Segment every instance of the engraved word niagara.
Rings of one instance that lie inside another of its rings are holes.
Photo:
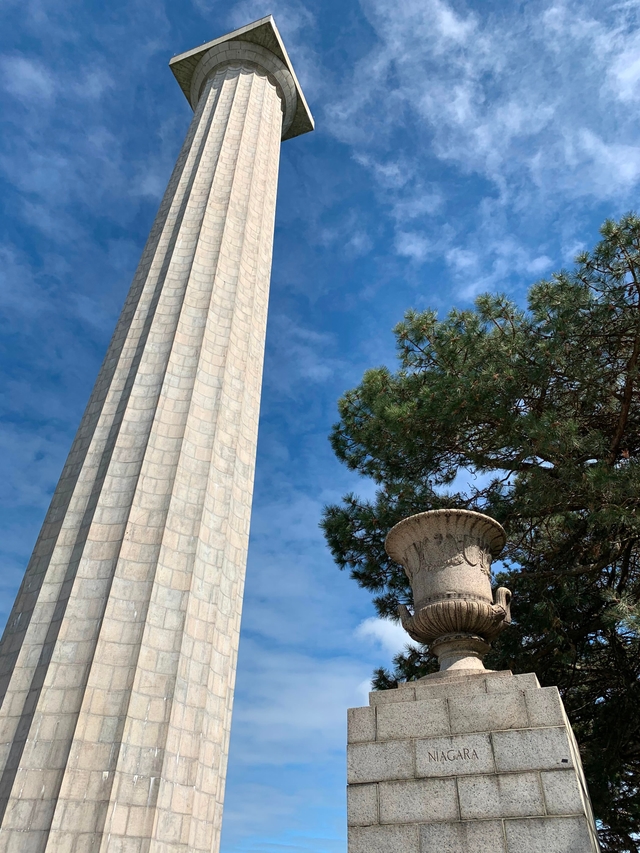
[[[444,762],[477,760],[479,756],[475,749],[464,748],[462,749],[456,749],[428,751],[428,762]]]

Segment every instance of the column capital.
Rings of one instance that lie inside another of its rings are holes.
[[[238,58],[229,54],[229,58],[225,60],[226,48],[232,49],[233,54],[237,54],[242,43],[246,43],[246,59],[262,67],[275,78],[284,101],[283,140],[314,130],[314,121],[272,15],[270,15],[255,22],[172,58],[169,65],[189,103],[195,108],[202,84],[210,72],[218,64]],[[203,60],[212,67],[205,72]]]

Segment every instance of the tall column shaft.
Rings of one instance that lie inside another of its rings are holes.
[[[219,840],[252,495],[284,98],[277,79],[256,61],[256,49],[239,47],[233,54],[205,56],[194,118],[168,186],[100,373],[61,477],[0,646],[0,852],[127,853],[215,850]]]

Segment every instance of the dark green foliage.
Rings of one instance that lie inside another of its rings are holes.
[[[379,615],[394,618],[398,602],[411,603],[410,589],[402,570],[385,556],[384,537],[393,524],[411,513],[442,507],[472,508],[492,515],[506,527],[509,538],[498,583],[512,589],[514,625],[496,640],[488,666],[520,672],[535,671],[543,685],[558,684],[580,743],[604,850],[640,852],[640,651],[640,219],[630,214],[619,222],[607,221],[601,229],[603,239],[592,252],[577,257],[575,268],[532,286],[525,311],[503,296],[481,295],[473,311],[453,311],[441,322],[434,312],[409,312],[395,330],[401,368],[394,374],[384,367],[367,371],[360,386],[346,393],[339,403],[340,420],[330,437],[337,456],[351,468],[374,479],[379,487],[375,503],[362,502],[352,495],[326,509],[322,526],[336,562],[372,593]],[[435,666],[424,648],[397,656],[394,673],[377,670],[374,683],[379,690],[432,671]],[[475,472],[477,487],[458,487],[464,471]]]

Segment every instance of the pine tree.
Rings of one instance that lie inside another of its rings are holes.
[[[506,527],[508,542],[496,582],[512,589],[514,625],[496,640],[487,666],[519,672],[535,671],[543,685],[558,685],[579,741],[604,851],[640,852],[640,325],[640,218],[631,213],[618,221],[605,221],[598,246],[576,258],[575,267],[532,286],[524,310],[502,295],[482,295],[470,311],[453,310],[441,321],[433,311],[409,312],[395,330],[400,366],[395,373],[383,367],[367,371],[360,385],[342,396],[331,441],[338,458],[379,485],[374,502],[362,501],[352,494],[325,510],[322,526],[335,559],[363,588],[372,591],[378,614],[395,620],[397,604],[412,602],[404,571],[386,556],[383,544],[386,533],[400,519],[415,512],[447,507],[474,509],[491,515]],[[436,669],[426,648],[409,648],[395,659],[395,672],[376,671],[373,684],[380,690]]]

